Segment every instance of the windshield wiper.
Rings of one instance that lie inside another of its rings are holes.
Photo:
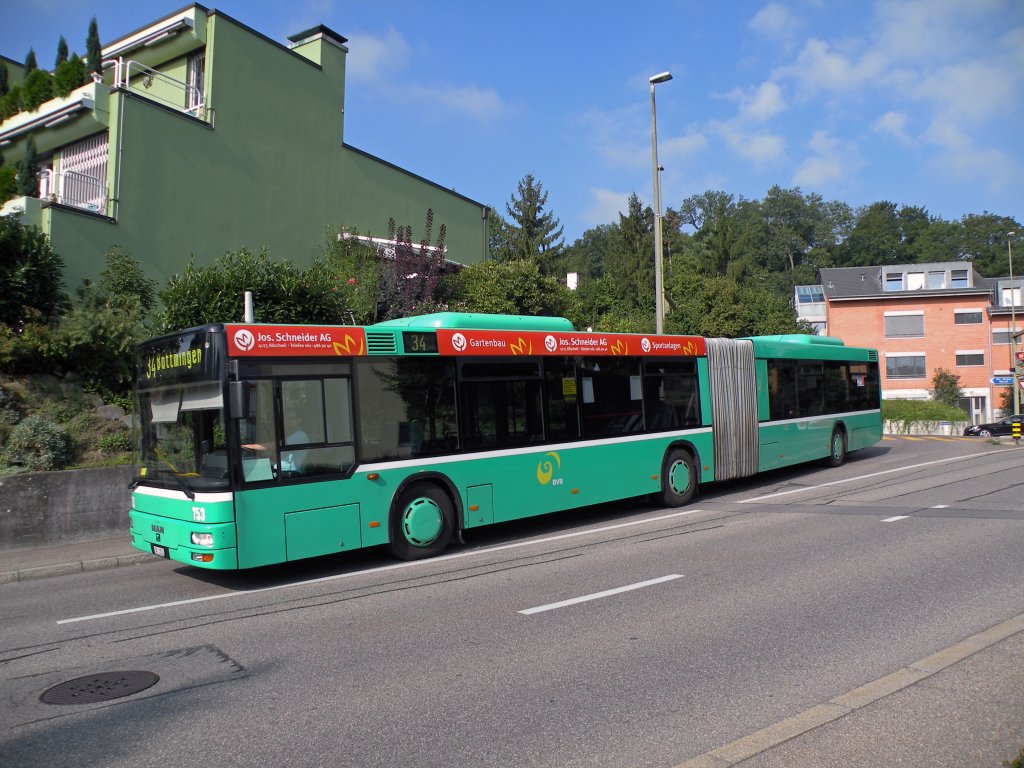
[[[177,469],[158,449],[154,449],[154,454],[170,468],[172,476],[182,489],[190,500],[195,500],[195,492],[182,475]]]

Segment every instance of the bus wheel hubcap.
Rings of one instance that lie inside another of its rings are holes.
[[[833,442],[833,456],[838,459],[842,456],[843,450],[842,438],[840,435],[836,435]]]
[[[406,540],[415,546],[427,546],[436,540],[440,534],[443,526],[443,516],[440,507],[431,498],[419,497],[412,502],[404,509],[402,521],[402,529]]]
[[[678,461],[671,466],[669,473],[669,485],[673,492],[680,495],[684,494],[688,490],[690,483],[690,477],[686,462]]]

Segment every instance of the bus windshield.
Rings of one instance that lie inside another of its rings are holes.
[[[138,390],[141,425],[141,475],[146,483],[182,490],[191,495],[196,491],[224,490],[229,488],[229,476],[222,385],[215,381],[163,385]]]

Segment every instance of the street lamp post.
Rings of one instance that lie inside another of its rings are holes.
[[[1010,284],[1011,324],[1010,336],[1011,342],[1011,377],[1013,393],[1013,415],[1020,414],[1020,384],[1017,372],[1017,348],[1016,333],[1017,333],[1015,312],[1016,296],[1013,274],[1012,243],[1016,231],[1009,231],[1008,236],[1008,251]]]
[[[653,203],[654,210],[655,260],[655,293],[656,333],[661,334],[664,330],[664,314],[663,259],[662,226],[660,191],[660,178],[657,151],[657,139],[655,97],[655,85],[672,80],[672,74],[666,71],[649,78],[650,88],[652,149]]]

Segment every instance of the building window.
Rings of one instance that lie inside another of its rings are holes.
[[[907,290],[920,290],[924,288],[925,284],[925,276],[923,272],[912,272],[907,274]]]
[[[1000,289],[1000,306],[1008,307],[1011,306],[1017,307],[1021,306],[1021,287],[1015,279],[1012,288],[1008,285]]]
[[[992,341],[993,345],[1008,345],[1011,343],[1010,336],[1010,329],[1005,330],[992,330]]]
[[[983,310],[954,310],[954,321],[956,325],[977,324],[983,323]]]
[[[983,366],[985,363],[983,351],[973,350],[975,351],[956,351],[956,364],[958,367],[963,366]]]
[[[946,273],[943,271],[931,271],[928,273],[927,284],[928,289],[933,290],[938,290],[946,288]]]
[[[885,275],[885,291],[903,291],[903,273],[891,273]]]
[[[186,98],[186,106],[188,112],[202,114],[204,106],[205,56],[205,51],[189,56],[187,68],[188,87]]]
[[[902,355],[886,355],[886,375],[888,379],[920,379],[926,377],[925,356],[922,352]]]
[[[951,287],[955,289],[958,288],[966,288],[970,287],[969,280],[969,273],[967,269],[955,269],[951,271]]]
[[[886,338],[924,337],[924,316],[922,311],[918,313],[885,313],[884,318],[884,334]]]

